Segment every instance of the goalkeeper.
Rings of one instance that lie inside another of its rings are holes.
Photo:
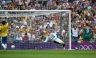
[[[61,44],[65,50],[65,43],[60,39],[56,37],[58,36],[54,33],[50,33],[48,37],[47,36],[44,42],[48,42],[50,40],[54,42],[54,43]]]

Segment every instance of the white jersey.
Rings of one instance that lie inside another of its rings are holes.
[[[47,42],[49,40],[55,41],[60,43],[64,42],[60,39],[56,37],[58,36],[54,33],[51,33],[46,39],[44,42]]]
[[[53,40],[53,42],[56,38],[57,40],[57,35],[55,33],[51,33],[47,38],[46,36],[46,40],[43,42],[47,42],[49,40]]]
[[[54,33],[52,33],[47,37],[50,39],[55,40],[57,37],[58,36]]]
[[[74,29],[73,27],[72,29],[72,36],[77,37],[78,37],[79,34],[77,33],[79,32],[78,28]]]

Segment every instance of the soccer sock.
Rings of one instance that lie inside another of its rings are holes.
[[[78,47],[82,44],[78,43],[77,48],[80,48]]]
[[[5,44],[2,43],[2,47],[5,48],[6,48]]]

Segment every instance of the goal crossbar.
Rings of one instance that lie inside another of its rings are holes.
[[[72,10],[0,10],[0,12],[70,12]]]
[[[1,11],[0,17],[24,17],[28,16],[26,17],[33,16],[35,15],[36,16],[44,15],[48,15],[62,12],[69,12],[71,10],[0,10],[0,13]],[[10,13],[11,12],[13,13]]]

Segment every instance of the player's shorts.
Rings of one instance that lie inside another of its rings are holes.
[[[7,43],[7,35],[6,37],[2,37],[2,43]]]
[[[90,35],[84,35],[83,38],[83,40],[88,41],[90,41],[91,37]]]
[[[58,38],[53,41],[55,41],[59,43],[60,43],[64,42],[60,39]]]

